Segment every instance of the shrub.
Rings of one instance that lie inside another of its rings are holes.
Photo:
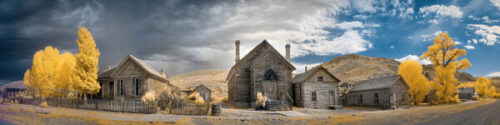
[[[155,91],[149,91],[140,99],[145,103],[154,103],[154,102],[156,99]]]
[[[473,100],[479,100],[481,98],[477,95],[474,95],[473,98]]]
[[[45,101],[43,102],[39,105],[43,108],[48,107],[48,103]]]
[[[260,106],[265,107],[265,102],[267,101],[267,97],[265,96],[260,92],[258,92],[257,95],[257,99],[255,103],[256,105]]]
[[[200,96],[198,92],[194,91],[196,92],[194,92],[188,96],[187,101],[189,103],[193,103],[201,105],[205,104],[205,100]]]

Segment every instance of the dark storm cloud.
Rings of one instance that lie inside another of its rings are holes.
[[[217,43],[206,41],[198,36],[201,28],[206,28],[217,23],[215,16],[207,11],[215,5],[233,4],[229,1],[225,2],[219,1],[192,1],[188,0],[170,1],[110,1],[66,1],[62,0],[56,1],[1,1],[0,6],[0,80],[22,80],[23,72],[30,67],[32,55],[37,51],[49,45],[53,46],[63,51],[77,52],[77,30],[79,26],[85,26],[91,31],[98,47],[102,54],[100,62],[101,67],[118,64],[121,59],[129,53],[145,60],[185,60],[195,63],[203,63],[188,50],[193,47],[212,46],[217,49],[228,49],[223,46],[212,45]],[[168,56],[168,59],[151,59],[153,55],[159,55]]]

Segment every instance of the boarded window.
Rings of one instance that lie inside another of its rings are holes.
[[[323,76],[318,76],[317,81],[323,81]]]
[[[311,100],[313,101],[317,101],[317,99],[316,92],[312,92]]]
[[[375,104],[379,104],[379,97],[378,93],[374,93],[374,99],[375,97],[374,102]]]
[[[264,79],[265,80],[270,80],[271,81],[278,80],[278,78],[274,70],[270,69],[269,69],[265,72]]]

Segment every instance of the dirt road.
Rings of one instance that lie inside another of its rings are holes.
[[[424,125],[474,125],[499,125],[500,123],[500,101],[496,101],[496,102],[491,104],[464,111],[453,114],[448,115],[439,117],[432,120],[423,123],[419,123],[419,124]]]

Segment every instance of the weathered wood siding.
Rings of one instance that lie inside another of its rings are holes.
[[[312,75],[307,78],[301,83],[295,84],[294,88],[295,90],[295,104],[296,106],[312,108],[327,108],[332,105],[339,105],[339,100],[338,102],[339,96],[338,83],[340,82],[330,75],[327,71],[321,69],[316,71]],[[314,91],[316,94],[316,101],[312,101],[312,94]],[[323,81],[318,81],[318,77],[323,77]]]
[[[114,94],[113,91],[114,93],[114,85],[113,88],[111,88],[110,83],[112,80],[111,78],[107,78],[105,79],[99,79],[99,81],[101,84],[101,93],[102,93],[101,97],[105,99],[112,99]]]
[[[394,107],[409,106],[410,104],[410,100],[408,92],[408,87],[404,82],[402,79],[400,79],[389,88],[373,90],[360,91],[354,92],[349,92],[347,100],[348,100],[348,105],[353,106],[370,106],[379,107],[384,109],[388,109]],[[376,95],[378,95],[378,104],[377,102]]]
[[[327,108],[330,106],[339,104],[338,103],[338,88],[336,83],[332,83],[314,82],[306,82],[301,84],[302,88],[302,96],[303,98],[299,101],[303,101],[301,102],[302,106],[310,108]],[[312,93],[315,92],[316,94],[316,101],[313,101],[312,97],[313,99]]]
[[[348,94],[348,104],[351,106],[370,106],[377,107],[385,109],[390,108],[391,104],[391,100],[390,99],[391,95],[390,94],[390,89],[386,88],[388,89],[371,90],[358,92],[353,92]],[[378,104],[376,101],[375,95],[377,94],[378,96]]]
[[[397,101],[391,103],[396,104],[392,106],[400,107],[401,106],[409,106],[411,104],[409,95],[408,90],[409,88],[403,80],[401,77],[394,85],[390,88],[393,93],[394,94],[396,95],[395,99],[390,100],[393,101]]]

